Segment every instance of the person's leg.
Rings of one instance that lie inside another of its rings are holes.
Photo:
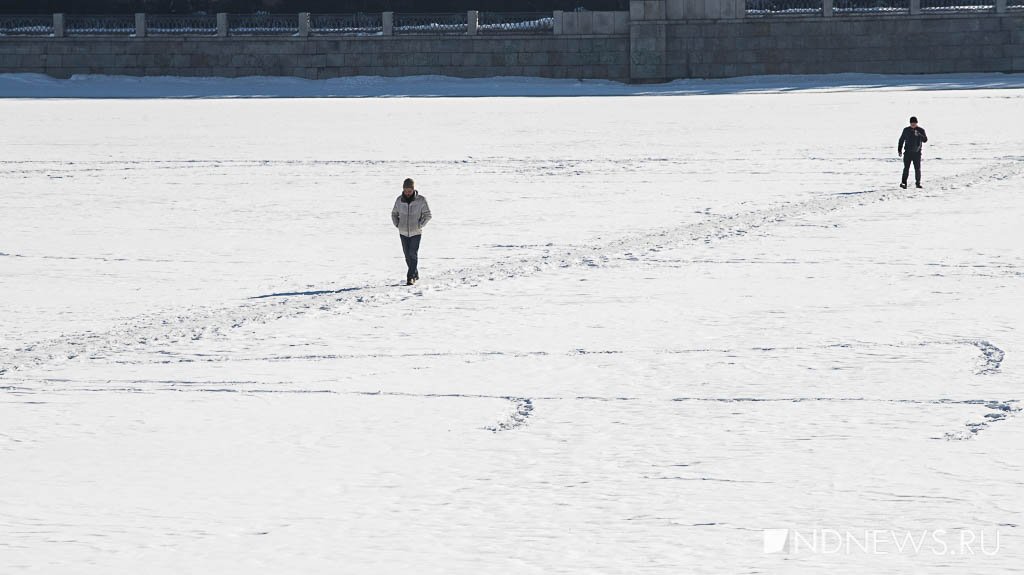
[[[908,181],[909,172],[912,161],[911,154],[905,154],[903,159],[904,161],[904,166],[902,174],[901,184],[905,186]]]
[[[917,185],[920,186],[921,184],[921,155],[914,156],[913,162],[915,174],[915,180]]]
[[[409,277],[416,280],[419,280],[418,271],[418,251],[422,235],[415,235],[408,238],[410,247],[409,252],[407,255],[407,260],[409,267]]]
[[[402,244],[403,252],[408,269],[407,274],[407,280],[413,278],[413,271],[415,268],[415,256],[412,252],[412,238],[400,234]]]

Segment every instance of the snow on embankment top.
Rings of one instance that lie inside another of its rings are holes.
[[[659,85],[632,85],[606,80],[568,80],[515,77],[465,79],[435,76],[396,77],[354,77],[314,80],[286,77],[208,78],[78,75],[64,80],[38,74],[0,74],[0,98],[283,98],[380,97],[488,97],[657,96],[808,91],[1013,89],[1024,88],[1024,74],[986,74],[899,76],[863,74],[844,74],[809,76],[766,76],[711,80],[679,80]]]

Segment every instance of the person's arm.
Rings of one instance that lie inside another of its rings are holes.
[[[904,129],[899,139],[897,150],[899,156],[902,156],[902,152],[906,138],[907,134],[906,133],[906,129]]]
[[[927,136],[924,129],[919,127],[918,129],[920,133],[920,138],[922,143],[927,142],[928,140]]]
[[[422,229],[432,217],[432,216],[428,205],[424,197],[423,202],[423,208],[422,208],[419,220],[419,225]]]
[[[395,227],[398,228],[400,223],[399,218],[399,214],[397,202],[393,208],[391,215],[392,220]]]

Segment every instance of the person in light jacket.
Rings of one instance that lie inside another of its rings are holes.
[[[404,180],[402,194],[396,199],[392,212],[392,221],[399,232],[405,258],[408,267],[406,285],[414,285],[419,279],[418,268],[418,251],[420,244],[422,230],[432,217],[426,198],[417,192],[413,179],[408,178]]]
[[[910,165],[914,165],[916,188],[922,188],[921,179],[921,160],[923,143],[927,142],[928,138],[924,129],[918,125],[917,117],[911,117],[909,126],[904,128],[898,143],[898,155],[903,156],[904,166],[900,187],[905,189],[907,187]]]

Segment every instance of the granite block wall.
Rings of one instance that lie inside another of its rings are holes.
[[[670,18],[680,1],[707,8],[706,0],[633,1],[630,13],[601,13],[564,17],[562,34],[489,36],[247,37],[186,36],[182,37],[0,37],[0,72],[33,72],[64,78],[77,74],[208,76],[236,77],[258,75],[289,76],[316,79],[361,75],[396,76],[428,74],[461,77],[523,76],[653,82],[682,78],[716,78],[770,74],[815,74],[853,72],[900,74],[983,72],[1024,72],[1024,9],[1003,13],[822,17]]]
[[[666,25],[665,78],[715,78],[770,74],[817,74],[855,72],[891,74],[922,74],[978,72],[1024,72],[1024,13],[1005,14],[902,16],[754,18],[735,20],[671,22]]]
[[[290,37],[176,37],[114,38],[110,37],[0,38],[0,72],[34,72],[65,79],[75,74],[85,74],[241,77],[254,75],[291,76],[313,79],[360,75],[393,76],[430,74],[461,77],[532,76],[555,78],[589,78],[629,80],[629,42],[627,34],[563,36],[411,37],[306,38]]]

